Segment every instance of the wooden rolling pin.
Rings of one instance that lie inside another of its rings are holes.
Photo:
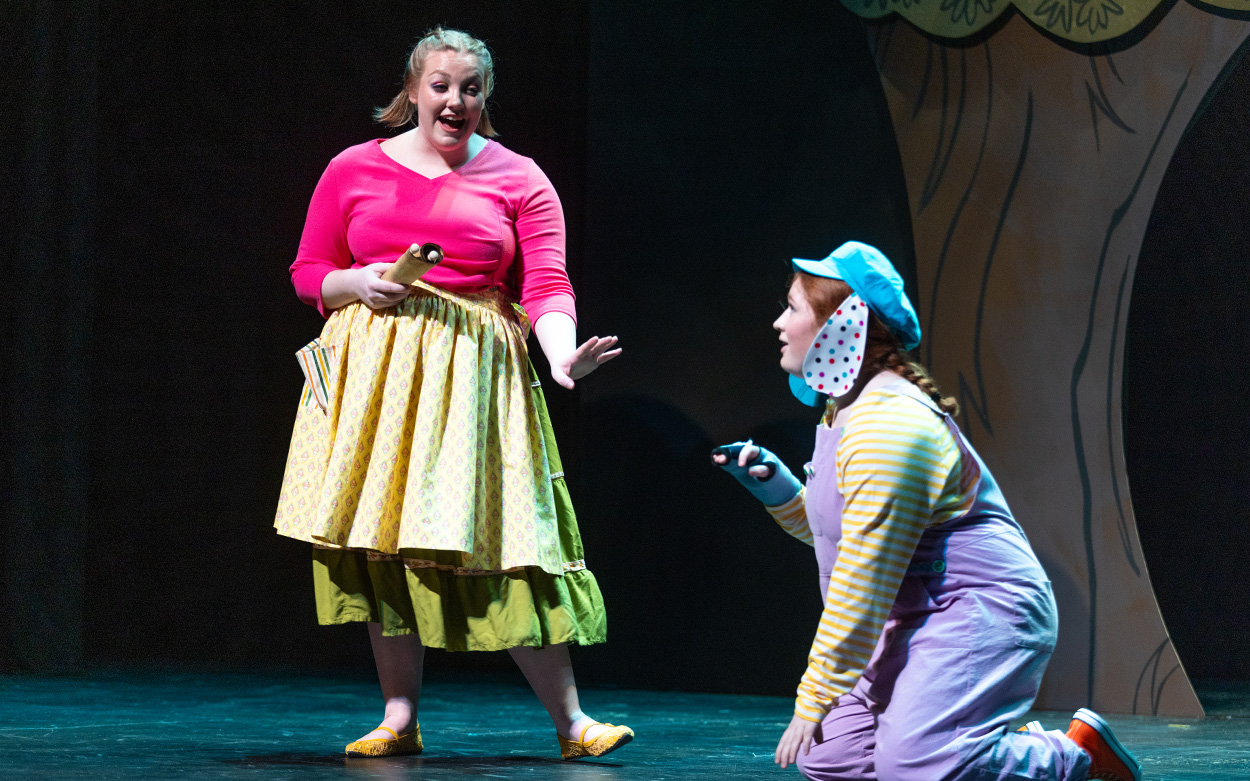
[[[432,243],[412,244],[408,250],[382,275],[382,279],[406,285],[410,285],[439,263],[443,257],[443,251],[439,245]]]

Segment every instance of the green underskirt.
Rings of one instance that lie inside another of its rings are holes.
[[[424,646],[456,650],[494,651],[522,645],[536,647],[560,643],[593,644],[606,639],[606,617],[599,588],[589,569],[556,576],[535,568],[490,575],[459,575],[435,568],[409,569],[399,560],[369,562],[364,551],[314,548],[313,565],[318,621],[324,625],[358,622],[379,622],[386,636],[417,634]],[[458,565],[460,556],[457,552],[404,550],[402,556]]]

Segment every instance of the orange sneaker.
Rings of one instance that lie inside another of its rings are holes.
[[[1075,712],[1066,735],[1091,756],[1091,762],[1088,778],[1109,781],[1141,781],[1142,775],[1140,766],[1115,737],[1106,721],[1093,711],[1083,708]]]

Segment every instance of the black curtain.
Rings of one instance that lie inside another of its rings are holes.
[[[83,659],[84,563],[89,512],[88,487],[89,390],[94,343],[92,316],[98,303],[94,291],[96,263],[99,10],[95,1],[5,3],[0,9],[0,47],[5,53],[3,144],[4,250],[8,295],[3,317],[6,388],[3,439],[6,454],[5,529],[0,537],[4,574],[4,668],[61,671],[79,668]]]

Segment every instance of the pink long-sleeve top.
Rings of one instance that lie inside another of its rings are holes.
[[[534,162],[490,140],[478,154],[456,170],[431,180],[391,159],[382,151],[380,139],[349,147],[330,161],[313,194],[297,256],[290,269],[297,296],[328,317],[321,295],[322,281],[332,270],[395,261],[412,243],[438,243],[446,257],[422,278],[424,282],[453,292],[468,293],[498,285],[524,307],[533,323],[548,312],[563,312],[576,320],[573,291],[565,267],[565,225],[560,201],[547,177]]]

